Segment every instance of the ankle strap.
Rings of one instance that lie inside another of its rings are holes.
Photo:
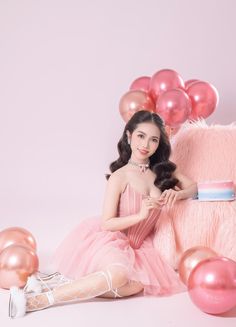
[[[107,282],[109,286],[109,291],[110,291],[114,294],[115,298],[120,297],[120,298],[122,297],[118,292],[118,288],[116,288],[114,289],[112,285],[112,277],[110,272],[108,268],[106,271],[107,272],[103,272],[105,277],[106,277]],[[108,276],[105,276],[107,275],[105,274],[107,273]]]
[[[54,299],[53,292],[51,291],[43,293],[47,296],[48,301],[50,305],[53,305],[55,301]]]

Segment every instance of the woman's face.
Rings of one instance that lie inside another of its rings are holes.
[[[137,125],[136,129],[133,131],[132,136],[127,130],[127,135],[130,140],[130,144],[132,152],[132,155],[133,159],[144,161],[154,154],[156,150],[158,147],[160,139],[160,131],[158,127],[153,123],[149,122],[141,123]]]

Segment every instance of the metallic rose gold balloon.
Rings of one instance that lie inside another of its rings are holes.
[[[197,264],[201,262],[201,261],[211,257],[215,257],[217,256],[216,252],[211,249],[207,247],[200,246],[196,246],[189,249],[184,252],[180,260],[178,269],[180,278],[183,282],[183,283],[187,284],[188,279],[191,272]]]
[[[230,259],[223,257],[219,257],[215,258],[210,258],[205,260],[201,262],[194,268],[189,277],[188,284],[188,289],[190,297],[194,304],[203,311],[207,313],[214,314],[218,314],[223,313],[235,307],[236,305],[236,262]]]
[[[12,227],[1,231],[0,234],[0,254],[3,249],[4,249],[10,245],[15,244],[20,244],[28,247],[35,251],[36,251],[36,241],[32,234],[30,232],[23,228],[19,227]]]
[[[218,93],[215,87],[209,83],[202,81],[192,83],[187,89],[186,92],[189,96],[191,100],[192,104],[192,110],[189,118],[194,120],[198,118],[206,118],[213,113],[218,103],[219,98]]]
[[[0,254],[0,287],[3,288],[8,289],[13,286],[23,287],[26,283],[28,276],[29,276],[38,270],[39,262],[36,253],[29,248],[21,245],[14,245],[7,246]]]
[[[178,132],[180,128],[180,126],[176,127],[171,127],[167,125],[165,125],[165,129],[167,134],[169,138],[171,138],[178,133]]]
[[[157,72],[151,77],[150,86],[150,93],[152,97],[156,100],[159,96],[161,94],[166,91],[177,88],[183,89],[184,91],[185,86],[184,82],[182,78],[176,71],[169,69],[164,69]]]
[[[149,111],[154,112],[155,108],[155,104],[151,97],[146,93],[147,92],[134,90],[128,92],[124,94],[120,100],[119,106],[119,110],[121,115],[125,122],[129,121],[129,120],[133,115],[136,112],[141,110],[145,110]]]
[[[191,110],[191,102],[187,94],[181,89],[173,89],[163,93],[158,97],[156,105],[156,112],[162,117],[166,124],[172,127],[177,127],[181,124],[189,117]]]
[[[130,90],[141,90],[147,92],[149,91],[150,81],[151,78],[147,76],[143,76],[141,77],[140,77],[133,81],[130,87]]]

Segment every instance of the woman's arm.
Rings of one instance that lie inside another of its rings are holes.
[[[127,229],[127,228],[136,224],[141,220],[138,214],[133,214],[135,215],[131,215],[123,217],[116,217],[108,219],[102,223],[102,228],[103,230],[114,231],[119,231]]]
[[[160,200],[163,201],[163,204],[171,208],[176,201],[179,200],[183,200],[189,198],[194,198],[197,194],[197,183],[192,180],[178,171],[177,170],[174,174],[174,178],[175,176],[179,181],[176,188],[174,189],[169,189],[164,191],[161,195]]]
[[[110,177],[107,183],[103,207],[102,217],[102,221],[101,226],[103,230],[116,231],[123,230],[138,223],[138,222],[142,220],[142,217],[140,217],[139,213],[123,217],[117,217],[118,206],[119,204],[120,196],[122,192],[122,187],[124,184],[124,180],[123,176],[119,173],[114,172]]]
[[[182,174],[178,171],[177,170],[174,174],[174,175],[179,181],[177,185],[179,188],[178,193],[179,191],[179,199],[181,199],[194,198],[197,194],[198,190],[197,187],[197,183],[192,180],[186,176]]]

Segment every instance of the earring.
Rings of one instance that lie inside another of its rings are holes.
[[[130,146],[130,139],[128,139],[127,142]]]

